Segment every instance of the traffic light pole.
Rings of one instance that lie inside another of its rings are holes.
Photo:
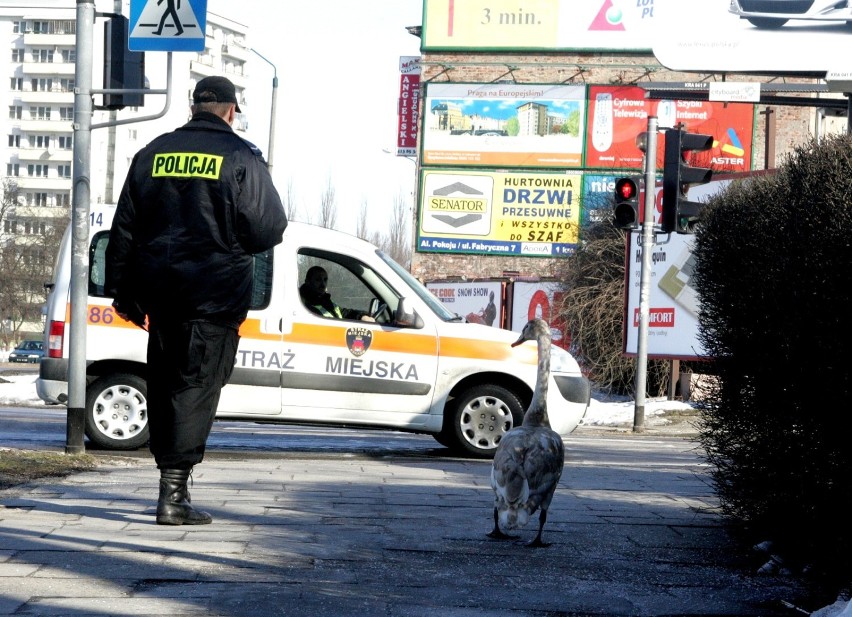
[[[654,213],[656,198],[656,176],[657,134],[658,122],[656,116],[649,116],[646,136],[645,159],[645,196],[642,230],[641,245],[642,256],[640,282],[639,323],[637,346],[637,364],[635,382],[634,432],[645,432],[645,404],[647,384],[647,357],[649,318],[650,313],[649,306],[651,270],[651,255],[655,239],[654,228]]]

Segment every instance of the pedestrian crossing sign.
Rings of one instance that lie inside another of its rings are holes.
[[[207,0],[130,0],[130,30],[128,40],[129,51],[203,51],[205,46],[205,37]]]

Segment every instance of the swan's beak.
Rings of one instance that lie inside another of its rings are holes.
[[[511,343],[511,347],[515,347],[519,345],[520,345],[527,340],[524,336],[523,333],[515,342]]]

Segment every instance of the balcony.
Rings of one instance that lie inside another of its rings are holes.
[[[42,177],[19,176],[14,180],[20,190],[28,190],[45,192],[48,191],[57,191],[66,190],[70,191],[72,187],[72,178]]]
[[[60,163],[65,162],[71,162],[73,158],[73,149],[59,149],[52,146],[50,149],[38,148],[22,148],[17,150],[18,159],[22,162]]]
[[[12,123],[14,125],[16,124],[22,131],[38,133],[70,133],[73,131],[72,120],[20,120]]]
[[[32,76],[42,76],[46,75],[53,76],[64,76],[73,77],[75,74],[75,64],[62,62],[23,62],[22,67],[23,73],[25,77]]]
[[[37,104],[64,104],[69,106],[73,106],[74,100],[74,96],[73,92],[48,91],[17,91],[16,94],[22,103]]]
[[[55,34],[35,33],[29,32],[24,34],[24,44],[27,46],[46,47],[51,46],[51,47],[60,46],[73,47],[76,43],[76,33],[64,34]]]

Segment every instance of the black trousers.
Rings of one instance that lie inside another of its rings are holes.
[[[188,469],[202,461],[222,389],[230,377],[234,366],[239,338],[237,329],[201,320],[172,323],[168,321],[152,320],[149,324],[149,336],[147,352],[148,376],[148,417],[150,436],[149,446],[159,469]]]

